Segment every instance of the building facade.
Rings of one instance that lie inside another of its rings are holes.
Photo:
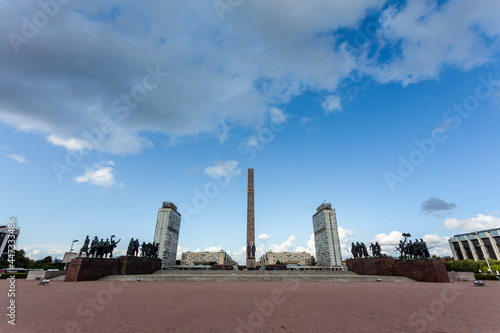
[[[474,232],[465,233],[452,236],[449,240],[449,244],[455,260],[471,259],[476,261],[479,260],[484,260],[486,254],[486,258],[500,260],[500,228],[496,229],[492,229]]]
[[[282,264],[294,264],[302,266],[307,266],[311,265],[311,254],[306,252],[298,253],[287,252],[277,253],[269,251],[259,258],[259,263],[261,266],[270,265],[275,265],[278,261]]]
[[[313,215],[313,224],[316,252],[317,266],[341,266],[342,262],[336,215],[335,210],[332,208],[331,203],[322,203],[317,209],[317,213]]]
[[[209,265],[218,264],[222,265],[223,264],[236,265],[237,263],[233,261],[230,255],[226,252],[221,250],[220,252],[182,252],[181,261],[181,265],[191,266],[198,265]]]
[[[162,266],[172,266],[176,264],[177,248],[180,228],[181,216],[177,211],[177,207],[171,202],[163,202],[162,208],[158,210],[157,220],[154,238],[154,243],[159,243],[158,252],[159,258],[162,259]]]
[[[9,246],[7,245],[12,245],[17,243],[17,239],[21,230],[18,228],[10,228],[6,225],[2,225],[1,227],[0,225],[0,258],[3,259],[7,260],[8,258],[8,254]],[[12,251],[12,246],[11,249]]]

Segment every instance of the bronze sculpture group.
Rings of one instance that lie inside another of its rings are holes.
[[[104,241],[102,237],[100,241],[96,235],[91,242],[89,236],[87,235],[84,241],[84,243],[79,252],[78,257],[82,257],[82,253],[88,258],[112,258],[114,249],[116,248],[121,239],[115,241],[115,235],[112,235],[108,240],[108,238]],[[159,243],[147,243],[143,242],[141,249],[141,257],[150,258],[158,258],[158,249]],[[139,239],[134,240],[133,237],[129,244],[126,255],[129,256],[138,256],[139,252]]]
[[[429,248],[427,246],[426,241],[425,243],[421,237],[420,242],[417,238],[413,243],[410,239],[407,243],[407,238],[412,236],[408,233],[403,233],[404,241],[400,241],[399,245],[396,249],[400,252],[400,258],[405,260],[410,259],[426,259],[430,258]],[[369,256],[367,248],[363,242],[357,242],[355,245],[352,241],[351,246],[351,253],[355,259],[360,258],[368,258]],[[372,252],[373,257],[385,257],[386,255],[381,253],[381,247],[377,241],[374,245],[372,242],[369,248]]]
[[[82,253],[85,253],[86,257],[99,258],[113,258],[113,252],[117,245],[121,239],[117,241],[114,240],[115,235],[112,235],[109,239],[107,238],[105,242],[103,239],[99,240],[97,236],[95,236],[91,243],[88,234],[84,241],[84,243],[79,252],[78,257],[82,257]]]
[[[368,251],[366,246],[363,242],[359,243],[358,241],[355,245],[352,241],[351,250],[351,252],[354,258],[368,258],[369,256]],[[371,243],[370,248],[372,252],[373,257],[382,257],[380,244],[379,246],[378,242],[374,243],[376,244]]]
[[[159,243],[147,243],[143,242],[140,248],[141,253],[140,255],[141,257],[150,258],[158,258],[158,251]],[[135,240],[132,238],[129,243],[129,245],[127,251],[126,256],[138,256],[139,254],[139,240],[137,239]]]
[[[426,242],[425,243],[421,237],[420,242],[416,238],[413,243],[410,239],[407,244],[407,238],[412,236],[408,233],[403,233],[404,241],[401,241],[396,249],[400,252],[400,259],[416,259],[421,258],[425,259],[430,258],[430,254]]]
[[[159,243],[147,243],[143,242],[141,248],[141,257],[152,258],[158,258],[158,253]]]
[[[354,258],[360,258],[364,257],[367,258],[369,257],[367,249],[364,243],[361,242],[361,245],[358,241],[355,245],[352,241],[351,250],[352,255],[353,253]]]

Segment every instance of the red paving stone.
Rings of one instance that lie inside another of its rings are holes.
[[[16,280],[16,327],[7,324],[8,281],[0,280],[0,303],[2,310],[0,332],[186,332],[476,332],[499,332],[497,321],[500,311],[500,283],[495,281],[487,282],[487,287],[474,287],[472,282],[446,283],[401,283],[353,282],[349,283],[291,282],[121,282],[110,281],[72,282],[52,281],[48,286],[40,286],[37,281]]]

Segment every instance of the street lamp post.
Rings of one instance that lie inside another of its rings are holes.
[[[67,270],[68,265],[70,260],[70,258],[73,248],[73,244],[76,242],[78,242],[78,240],[74,239],[73,238],[72,242],[68,256],[66,264],[64,270]]]
[[[481,240],[478,233],[474,232],[470,234],[477,236],[476,237],[478,238],[478,242],[480,246],[489,269],[490,273],[493,274],[493,272],[490,265],[487,257],[485,248],[484,248]]]

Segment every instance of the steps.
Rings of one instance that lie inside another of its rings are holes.
[[[383,282],[412,282],[414,281],[405,277],[393,276],[384,276],[362,275],[347,271],[249,271],[245,272],[239,271],[158,271],[154,273],[146,275],[109,275],[99,280],[104,281],[137,281],[138,277],[143,282],[376,282],[379,277]]]

